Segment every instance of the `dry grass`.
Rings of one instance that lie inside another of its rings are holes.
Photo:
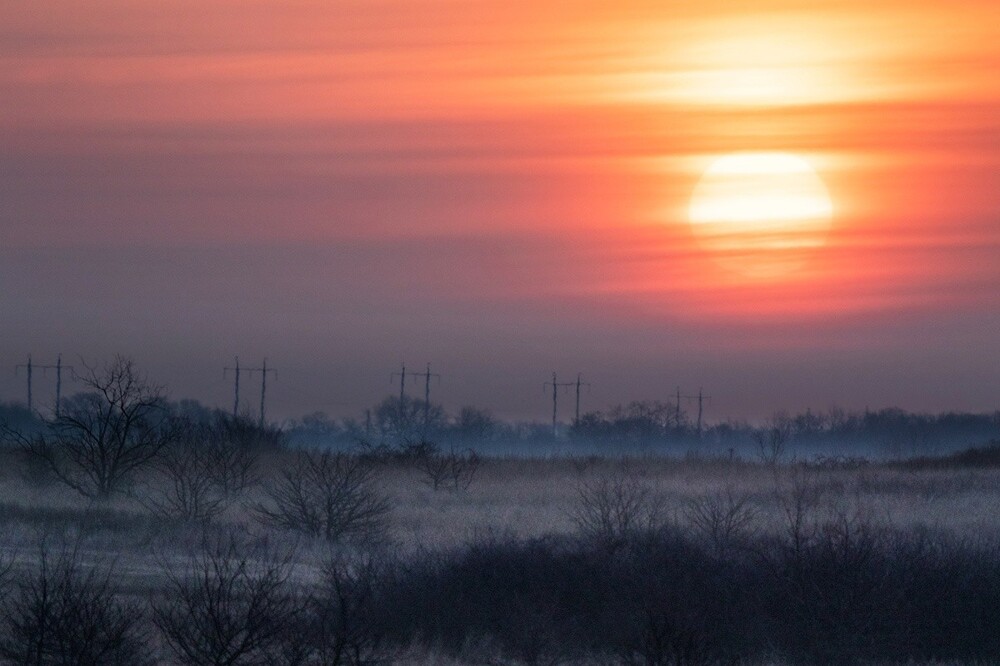
[[[882,465],[771,466],[734,460],[640,458],[620,459],[552,458],[485,458],[469,489],[432,490],[416,465],[381,463],[377,471],[378,484],[391,501],[390,536],[394,551],[447,550],[491,536],[525,538],[574,533],[573,513],[582,485],[625,473],[637,479],[655,495],[668,519],[684,526],[691,518],[691,502],[709,496],[743,497],[753,510],[756,529],[778,532],[784,527],[783,497],[804,484],[814,491],[821,511],[843,515],[861,512],[874,524],[902,529],[928,528],[969,540],[1000,539],[1000,469],[905,468]],[[261,526],[250,507],[265,496],[259,487],[228,509],[209,527],[155,516],[138,498],[122,494],[104,502],[91,501],[56,483],[42,484],[30,475],[18,455],[0,452],[0,557],[13,560],[19,569],[33,566],[40,540],[54,538],[79,542],[86,562],[113,562],[124,589],[141,597],[162,585],[165,563],[185,561],[198,547],[206,529],[223,531],[236,527],[243,535],[269,542],[274,549],[296,549],[297,577],[310,578],[341,546]],[[288,461],[288,454],[275,453],[260,460],[261,481],[268,484]],[[414,652],[401,662],[421,666],[461,666],[449,657]]]
[[[551,534],[568,534],[575,529],[572,514],[581,484],[623,473],[635,475],[660,498],[667,513],[683,522],[683,507],[692,499],[727,491],[749,497],[763,526],[773,525],[781,518],[777,495],[797,479],[817,487],[826,506],[837,508],[863,507],[876,522],[901,528],[920,527],[945,530],[969,538],[1000,534],[1000,469],[910,470],[873,465],[850,468],[766,466],[738,461],[648,458],[619,460],[566,458],[484,458],[475,480],[466,490],[431,490],[416,465],[386,464],[378,472],[379,484],[391,500],[391,539],[405,548],[450,548],[489,534],[527,538]],[[193,526],[151,514],[137,498],[124,495],[96,503],[56,483],[41,485],[24,475],[20,460],[8,454],[0,462],[0,546],[8,549],[30,541],[31,534],[69,529],[100,538],[111,548],[140,547],[165,535],[173,540]],[[264,497],[258,487],[215,521],[257,529],[254,513],[247,508]],[[264,484],[286,461],[284,455],[276,454],[261,459]]]

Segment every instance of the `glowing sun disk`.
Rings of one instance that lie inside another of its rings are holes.
[[[800,264],[803,258],[799,251],[824,245],[834,208],[826,187],[808,162],[795,155],[773,152],[732,153],[716,159],[703,174],[692,195],[689,208],[690,225],[705,247],[742,273],[761,275],[780,275]]]

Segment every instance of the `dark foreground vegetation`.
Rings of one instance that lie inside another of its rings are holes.
[[[381,425],[370,425],[352,448],[289,448],[280,429],[184,403],[172,403],[122,357],[86,376],[89,392],[67,399],[56,416],[19,414],[3,428],[7,445],[0,457],[0,663],[29,666],[166,665],[271,666],[417,664],[688,666],[790,664],[994,663],[1000,651],[1000,547],[998,443],[946,455],[880,462],[842,455],[800,459],[793,445],[803,432],[780,418],[752,431],[752,461],[735,456],[610,460],[596,456],[525,460],[488,458],[403,425],[429,421],[429,405],[386,402]],[[468,431],[487,432],[485,417],[464,413]]]
[[[934,660],[989,661],[1000,653],[1000,551],[995,543],[971,543],[931,534],[894,532],[847,520],[780,537],[744,536],[720,543],[677,528],[637,531],[613,545],[597,537],[549,537],[524,541],[491,539],[446,552],[425,552],[398,559],[383,552],[333,556],[305,581],[292,551],[230,536],[209,540],[183,564],[163,564],[161,581],[140,597],[119,582],[112,565],[86,565],[72,550],[41,551],[32,571],[6,573],[0,656],[9,664],[352,664],[409,663],[416,653],[448,655],[460,663],[549,664],[578,663],[670,665],[794,663],[801,664],[922,663]]]

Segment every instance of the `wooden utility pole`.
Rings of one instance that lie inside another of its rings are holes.
[[[61,397],[62,375],[63,368],[66,367],[71,373],[71,377],[75,371],[74,366],[63,366],[61,360],[61,354],[58,354],[56,363],[54,367],[56,374],[56,393],[55,414],[57,418],[61,415]],[[53,366],[41,366],[44,370],[53,368]]]
[[[575,415],[574,423],[578,423],[580,419],[580,409],[581,387],[585,386],[589,388],[592,384],[581,381],[581,375],[579,372],[575,384],[576,392]]]
[[[238,355],[235,358],[234,368],[224,367],[224,379],[228,371],[232,370],[234,373],[234,396],[233,417],[235,420],[238,416],[240,400],[240,376],[241,370]]]
[[[701,389],[700,387],[697,396],[682,396],[689,400],[697,400],[698,407],[697,426],[697,436],[700,441],[702,435],[702,426],[703,408],[705,401],[711,401],[711,396],[704,395],[702,387]]]
[[[31,412],[33,408],[32,397],[32,376],[33,368],[31,356],[29,353],[26,364],[20,364],[15,367],[15,375],[17,375],[21,368],[26,368],[27,382],[27,407],[29,412]]]
[[[276,376],[276,369],[267,367],[267,360],[265,357],[260,368],[245,368],[241,370],[246,372],[252,377],[253,373],[257,372],[261,373],[260,415],[259,420],[260,427],[264,429],[266,422],[266,391],[267,377],[268,373],[272,373]],[[237,393],[237,401],[238,399],[238,391]]]
[[[703,407],[704,399],[703,390],[700,386],[698,396],[698,406],[697,427],[697,431],[699,440],[701,439],[702,433],[702,427]]]
[[[56,371],[56,393],[55,414],[57,418],[60,416],[61,410],[61,396],[62,374],[61,354],[57,354]]]
[[[676,394],[675,423],[676,427],[680,432],[681,422],[681,391],[679,385],[677,388]]]
[[[557,400],[558,392],[559,387],[568,388],[576,384],[573,382],[567,382],[561,383],[557,381],[557,376],[555,372],[552,373],[552,382],[547,382],[543,384],[543,391],[547,389],[548,386],[552,385],[553,411],[552,418],[553,436],[556,437],[558,433],[557,426],[557,414],[558,404]]]
[[[390,376],[390,381],[394,381],[396,377],[400,377],[400,394],[399,398],[401,408],[405,398],[405,382],[407,378],[407,373],[405,363],[401,363],[401,372],[393,372]],[[416,379],[416,375],[411,372],[410,376]]]
[[[61,354],[57,354],[57,362],[53,365],[38,365],[33,363],[30,355],[28,356],[27,363],[16,366],[15,372],[17,373],[21,368],[25,368],[27,377],[27,402],[29,411],[33,410],[33,393],[32,389],[33,375],[34,370],[41,369],[43,374],[47,374],[47,370],[52,369],[56,371],[56,399],[54,409],[56,418],[61,415],[61,399],[62,371],[64,367],[72,373],[75,369],[71,366],[63,366],[61,360]]]
[[[432,378],[436,378],[440,384],[441,375],[437,373],[432,373],[431,370],[430,363],[428,363],[425,373],[412,373],[414,377],[424,377],[425,381],[424,404],[424,426],[427,427],[429,419],[430,399],[430,387]]]

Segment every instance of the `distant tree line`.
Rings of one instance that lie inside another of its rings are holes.
[[[981,414],[947,412],[939,414],[915,413],[893,408],[849,412],[840,408],[791,414],[781,411],[760,424],[737,420],[704,423],[700,431],[686,412],[670,402],[636,401],[586,413],[555,436],[548,423],[504,421],[493,416],[489,411],[469,406],[449,415],[439,404],[428,407],[419,399],[388,397],[369,411],[369,419],[334,419],[320,412],[284,423],[284,434],[292,445],[347,449],[360,445],[403,449],[429,443],[444,449],[471,448],[484,453],[543,454],[553,452],[605,455],[647,453],[755,457],[759,456],[761,436],[780,438],[782,454],[792,459],[828,455],[899,457],[950,452],[1000,439],[1000,412]]]
[[[479,407],[466,406],[451,414],[440,405],[407,396],[389,396],[358,417],[334,418],[320,411],[261,428],[251,413],[234,418],[223,411],[189,399],[170,401],[160,387],[143,385],[149,395],[137,396],[136,419],[124,414],[120,424],[128,424],[132,436],[153,436],[152,419],[162,428],[183,423],[230,430],[225,436],[266,448],[291,447],[402,453],[433,449],[442,453],[472,449],[480,453],[530,455],[554,452],[605,455],[645,453],[753,457],[759,454],[762,433],[781,439],[782,454],[792,458],[826,455],[897,457],[944,453],[1000,439],[1000,412],[981,414],[951,412],[936,414],[908,412],[898,408],[852,411],[836,408],[792,414],[780,411],[762,423],[733,420],[706,422],[700,427],[688,413],[673,402],[635,401],[585,413],[553,435],[550,423],[506,421]],[[102,376],[94,368],[86,378],[87,390],[63,400],[60,417],[44,418],[16,403],[0,403],[0,424],[34,441],[44,432],[50,442],[57,433],[87,430],[86,419],[108,399],[113,401],[114,377]]]

